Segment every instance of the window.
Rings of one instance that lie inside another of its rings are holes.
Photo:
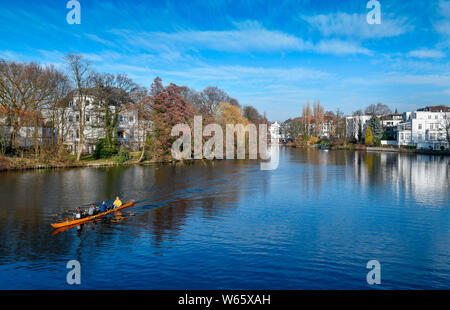
[[[423,140],[423,135],[421,134],[418,135],[418,140]]]
[[[418,124],[418,129],[421,130],[422,130],[422,124]]]
[[[79,122],[79,115],[76,115],[76,122]]]
[[[90,117],[88,114],[86,117],[86,122],[90,122]]]
[[[430,124],[430,129],[434,129],[434,124]]]
[[[132,116],[129,117],[129,122],[133,122],[134,121],[134,117]]]
[[[431,119],[431,115],[428,115],[428,119]]]
[[[438,119],[438,115],[435,115],[435,119]]]
[[[124,122],[122,121],[124,120],[122,115],[120,115],[119,120],[120,122]]]
[[[69,116],[69,122],[73,122],[74,118],[73,120],[73,116]]]

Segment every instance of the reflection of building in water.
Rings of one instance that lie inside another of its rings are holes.
[[[406,198],[410,197],[421,203],[428,205],[432,205],[438,201],[446,201],[449,196],[449,176],[448,169],[450,160],[446,157],[423,155],[409,155],[394,153],[381,153],[375,152],[373,153],[360,154],[354,157],[354,172],[355,180],[368,187],[380,185],[385,186],[391,184],[396,193],[404,193]]]

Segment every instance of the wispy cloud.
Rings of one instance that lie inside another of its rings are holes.
[[[235,81],[240,84],[242,80],[251,81],[267,81],[265,82],[281,81],[290,82],[295,81],[323,79],[327,78],[331,76],[329,73],[301,67],[287,68],[268,68],[258,67],[236,66],[211,66],[195,67],[181,71],[161,70],[160,72],[167,75],[206,81]]]
[[[357,43],[338,40],[326,40],[315,43],[290,34],[275,30],[269,30],[263,27],[260,23],[253,21],[248,21],[241,23],[233,23],[237,29],[218,31],[183,30],[176,32],[138,32],[127,30],[113,30],[112,33],[121,37],[129,44],[133,46],[146,49],[149,51],[171,51],[175,50],[182,51],[190,50],[194,51],[209,50],[240,53],[245,52],[282,52],[297,51],[312,52],[341,55],[344,54],[370,54],[369,50],[358,45]]]
[[[116,46],[113,42],[101,38],[97,35],[88,33],[86,33],[83,35],[91,40],[99,43],[105,45],[112,47]]]
[[[437,7],[437,12],[439,16],[439,17],[435,23],[434,22],[434,27],[439,34],[443,37],[441,42],[440,44],[441,46],[450,47],[450,1],[448,1],[440,0]]]
[[[407,56],[416,58],[427,59],[437,59],[446,57],[446,54],[443,52],[442,51],[433,49],[434,50],[426,49],[418,49],[420,50],[415,50],[408,53]]]
[[[339,12],[340,13],[322,14],[310,16],[302,15],[302,19],[309,23],[312,28],[318,31],[325,36],[339,36],[360,39],[381,38],[398,36],[410,31],[413,27],[407,24],[407,18],[401,18],[391,19],[387,17],[383,17],[381,25],[369,25],[366,20],[366,15],[360,14],[351,14]]]

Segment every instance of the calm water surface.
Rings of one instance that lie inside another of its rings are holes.
[[[220,161],[181,167],[165,166],[61,170],[0,173],[0,289],[302,289],[363,289],[372,288],[366,283],[367,261],[375,259],[381,262],[382,289],[450,289],[450,198],[449,157],[336,151],[281,149],[279,169],[271,171],[261,171],[255,161]],[[75,228],[53,235],[51,225],[56,215],[76,206],[113,198],[118,194],[125,200],[136,199],[136,206],[123,212],[122,216],[84,225],[80,231]],[[79,259],[82,267],[82,284],[77,287],[66,285],[66,262]]]

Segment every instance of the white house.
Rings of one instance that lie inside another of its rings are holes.
[[[360,139],[364,138],[367,125],[368,122],[372,116],[370,115],[356,115],[358,116],[354,116],[346,117],[346,136],[349,138]]]
[[[415,111],[411,113],[405,114],[405,120],[397,125],[397,133],[398,131],[397,142],[398,145],[406,145],[415,146],[418,148],[439,150],[440,149],[449,147],[447,137],[447,127],[450,123],[450,108],[443,106],[437,106],[433,107],[428,107]]]
[[[277,123],[279,122],[275,122],[271,124],[269,129],[271,140],[279,139],[281,138],[280,131],[280,125]]]
[[[84,153],[92,153],[95,149],[95,147],[99,140],[105,137],[105,131],[104,118],[105,112],[99,109],[94,102],[94,97],[90,95],[85,95],[83,101],[74,91],[72,97],[68,102],[67,106],[64,107],[58,117],[60,118],[64,117],[64,121],[58,122],[62,128],[59,128],[59,132],[64,132],[63,143],[68,146],[70,152],[75,153],[78,151],[78,145],[80,138],[80,134],[79,130],[80,120],[79,109],[78,104],[83,104],[84,114]],[[136,110],[128,109],[124,109],[119,112],[117,130],[115,133],[119,143],[124,144],[133,149],[138,148],[143,135],[142,129],[138,128],[138,114]],[[112,116],[115,112],[116,108],[113,104],[108,107]]]

